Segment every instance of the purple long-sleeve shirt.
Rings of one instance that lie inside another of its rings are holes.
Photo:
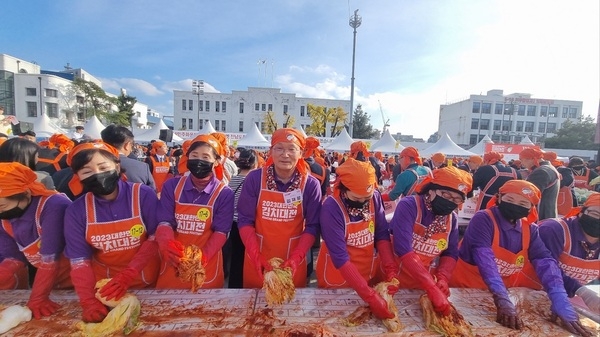
[[[415,196],[409,196],[401,199],[398,203],[392,219],[390,223],[390,228],[391,232],[394,236],[394,251],[397,256],[402,256],[412,251],[413,235],[413,230],[417,215],[417,205]],[[450,256],[457,260],[458,254],[458,247],[459,235],[456,215],[453,211],[451,218],[451,229],[448,241],[448,247],[441,252],[440,256]],[[424,198],[421,198],[420,203],[421,213],[421,224],[426,227],[432,224],[435,217],[434,213],[426,209]]]
[[[43,259],[57,260],[63,252],[65,247],[63,225],[65,211],[71,202],[67,197],[62,194],[56,194],[49,197],[41,213],[40,222],[43,233],[41,240],[40,253]],[[19,218],[9,220],[12,226],[14,239],[0,226],[0,256],[16,259],[23,261],[24,256],[19,247],[25,247],[29,245],[39,238],[36,226],[35,216],[41,196],[32,196],[31,203],[23,215]]]
[[[459,252],[459,257],[469,264],[476,265],[473,258],[474,248],[491,247],[494,233],[494,226],[491,218],[486,213],[484,209],[475,213],[471,220],[465,232]],[[501,215],[497,205],[490,208],[498,222],[500,238],[499,245],[515,254],[522,249],[522,228],[521,221],[517,221],[516,227]],[[528,251],[528,256],[530,261],[546,258],[552,258],[550,253],[540,238],[537,225],[530,225],[530,239]]]
[[[345,215],[338,205],[334,198],[330,196],[323,203],[320,214],[321,234],[326,245],[335,267],[339,268],[349,260],[349,256],[345,236]],[[374,238],[374,242],[381,240],[390,240],[389,231],[389,226],[386,220],[381,196],[377,190],[373,196],[374,210],[373,218],[375,225]],[[354,222],[362,220],[362,216],[350,216],[350,221]]]
[[[247,176],[241,191],[238,203],[238,227],[241,227],[250,225],[254,226],[256,222],[256,210],[261,187],[261,182],[263,169],[252,170]],[[312,234],[316,237],[319,232],[319,218],[321,206],[321,188],[318,180],[309,174],[304,188],[302,201],[303,217],[305,220],[305,226],[304,233]],[[295,176],[287,183],[282,183],[275,174],[275,180],[278,191],[285,192],[292,182]]]
[[[85,194],[73,202],[67,209],[65,213],[65,237],[66,243],[65,254],[70,260],[79,259],[90,259],[95,249],[86,240],[86,232],[87,224],[85,198]],[[94,202],[96,213],[96,220],[99,222],[108,222],[132,217],[132,198],[133,184],[119,180],[118,184],[119,192],[117,198],[111,201],[94,197]],[[141,185],[140,194],[141,216],[149,236],[154,234],[157,226],[156,213],[158,200],[155,192],[149,187],[145,185]]]
[[[550,252],[554,259],[558,260],[563,251],[565,238],[563,228],[557,219],[547,219],[539,224],[539,234],[542,240]],[[580,242],[587,241],[578,221],[578,217],[563,218],[568,226],[571,238],[571,249],[570,254],[576,257],[584,259],[587,254]],[[563,273],[563,281],[565,285],[565,289],[569,296],[574,296],[576,290],[582,286],[579,281]],[[600,268],[600,241],[590,245],[591,250],[596,250],[594,258],[597,262]]]
[[[234,195],[232,190],[226,185],[216,199],[214,204],[211,228],[213,232],[220,232],[227,234],[231,229],[233,219],[234,207]],[[159,223],[164,221],[170,223],[173,229],[176,230],[177,224],[175,217],[175,188],[182,177],[177,177],[172,179],[167,180],[163,186],[159,206],[157,212],[157,219]],[[192,179],[188,177],[184,183],[181,195],[180,202],[201,205],[206,205],[210,199],[213,192],[218,186],[219,181],[213,174],[213,177],[202,191],[197,190],[192,183]]]

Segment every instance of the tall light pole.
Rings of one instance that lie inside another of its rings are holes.
[[[196,95],[197,95],[197,100],[198,118],[197,122],[198,128],[199,131],[200,129],[200,103],[199,105],[200,99],[199,100],[200,96],[204,94],[204,81],[202,80],[193,80],[192,83],[192,93]]]
[[[351,86],[350,105],[350,110],[349,116],[350,114],[349,123],[349,134],[351,138],[353,135],[353,114],[354,92],[354,84],[355,76],[354,78],[355,62],[356,33],[357,33],[356,29],[360,26],[362,22],[362,18],[357,14],[358,10],[359,9],[355,9],[353,17],[352,15],[349,20],[349,24],[353,29],[353,41],[352,64]]]

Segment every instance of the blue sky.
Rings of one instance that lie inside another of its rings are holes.
[[[3,1],[0,17],[0,52],[40,64],[44,70],[62,70],[67,61],[73,68],[82,68],[101,79],[105,90],[118,94],[120,88],[126,88],[129,94],[166,115],[172,115],[174,90],[191,90],[191,79],[204,79],[207,89],[227,93],[253,86],[271,86],[305,97],[349,99],[352,50],[352,28],[347,24],[350,16],[356,8],[363,19],[357,35],[355,78],[355,102],[372,115],[371,122],[376,128],[382,129],[379,101],[393,131],[425,138],[437,130],[439,105],[493,89],[503,89],[505,94],[516,92],[530,93],[537,98],[571,99],[583,101],[583,114],[595,117],[598,109],[600,88],[599,18],[600,2],[592,0],[496,0],[382,0],[362,1],[350,0],[160,1],[156,0],[118,1],[22,1]],[[266,66],[258,66],[258,60],[266,60]]]

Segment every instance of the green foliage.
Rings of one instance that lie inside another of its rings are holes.
[[[323,106],[318,106],[310,104],[307,104],[308,115],[312,121],[309,127],[306,128],[305,132],[309,135],[320,137],[327,137],[327,125],[329,124],[331,127],[330,137],[338,136],[346,123],[348,115],[343,109],[342,107],[332,108],[327,108]]]
[[[128,126],[132,126],[132,119],[135,114],[133,108],[137,101],[136,97],[126,95],[122,92],[120,96],[117,97],[116,105],[119,113],[111,115],[117,117],[112,122],[119,125]]]
[[[359,104],[356,108],[354,112],[353,119],[353,131],[352,138],[357,139],[374,139],[379,137],[381,131],[374,129],[370,121],[370,116],[366,112],[362,110],[362,105]]]
[[[598,150],[598,144],[594,144],[594,137],[596,128],[596,124],[591,116],[587,116],[587,117],[579,119],[579,123],[568,120],[563,123],[561,128],[557,132],[555,136],[545,140],[545,148],[569,149]]]

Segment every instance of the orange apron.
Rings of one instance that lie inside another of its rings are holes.
[[[304,228],[304,220],[302,202],[302,196],[306,182],[308,176],[302,176],[300,185],[297,190],[300,196],[299,200],[291,201],[291,192],[280,192],[267,189],[266,178],[267,167],[262,169],[261,191],[258,198],[255,227],[262,256],[267,260],[274,257],[279,257],[285,261],[289,258],[290,254],[297,245]],[[243,288],[262,288],[263,285],[250,257],[246,253],[243,272]],[[307,262],[305,257],[298,266],[293,279],[296,287],[306,287]]]
[[[572,210],[573,206],[573,198],[570,186],[563,186],[559,190],[557,201],[557,208],[558,214],[563,216],[567,214]]]
[[[500,172],[495,165],[489,165],[495,170],[495,176],[490,179],[484,188],[480,192],[476,204],[475,211],[487,208],[487,205],[481,205],[485,197],[489,197],[490,198],[494,196],[494,195],[486,193],[495,182],[498,177],[510,177],[517,180],[516,170],[511,170],[511,172]]]
[[[212,193],[207,205],[180,202],[181,193],[188,176],[182,176],[179,180],[174,192],[175,208],[175,219],[177,219],[177,226],[175,238],[185,246],[195,245],[200,248],[204,247],[213,232],[211,228],[213,216],[213,210],[215,201],[225,185],[221,182]],[[205,281],[201,288],[222,288],[224,284],[223,262],[222,251],[218,250],[217,254],[209,261],[205,267],[206,277]],[[191,282],[182,282],[177,276],[176,269],[165,259],[162,263],[161,270],[157,282],[156,288],[167,289],[191,289]]]
[[[97,280],[114,277],[118,273],[127,267],[128,263],[134,258],[141,245],[149,237],[141,216],[140,193],[141,184],[137,183],[132,185],[132,199],[130,205],[132,209],[132,217],[108,222],[97,222],[95,210],[94,195],[90,193],[85,194],[85,201],[87,218],[86,241],[95,249],[91,263]],[[151,259],[146,265],[139,276],[132,282],[130,288],[143,288],[155,283],[160,266],[159,259]]]
[[[530,226],[522,223],[522,248],[519,252],[514,253],[500,246],[500,239],[499,226],[495,217],[490,209],[484,210],[492,220],[494,228],[494,234],[491,248],[494,254],[494,258],[500,275],[506,287],[528,287],[534,289],[541,289],[538,283],[525,273],[530,274],[535,272],[528,258],[528,251],[530,239]],[[466,262],[459,257],[450,282],[451,287],[473,288],[484,289],[488,288],[481,276],[476,265],[472,265]]]
[[[46,203],[49,198],[48,196],[41,196],[37,206],[35,217],[35,223],[38,236],[36,240],[24,247],[18,244],[20,251],[24,254],[27,259],[35,268],[39,268],[42,261],[42,258],[40,253],[42,229],[40,222],[41,214]],[[54,284],[53,289],[64,289],[73,287],[70,277],[70,261],[67,259],[62,252],[59,259],[57,262],[58,273]],[[10,236],[14,238],[14,234],[11,223],[6,220],[2,220],[2,225],[4,229]],[[18,282],[19,287],[23,281],[27,284],[26,277],[24,281],[20,279]]]
[[[592,281],[600,278],[600,261],[596,259],[594,260],[587,260],[571,255],[571,244],[572,242],[569,228],[566,222],[562,219],[557,219],[563,228],[564,234],[564,248],[559,258],[558,262],[561,269],[566,275],[577,280],[584,285]]]
[[[590,171],[591,170],[587,169],[586,174],[582,176],[578,175],[574,175],[574,186],[580,188],[584,188],[589,190],[593,190],[593,189],[588,183],[589,179]]]
[[[149,157],[152,162],[153,170],[152,174],[158,193],[160,193],[163,185],[165,181],[169,178],[170,172],[170,157],[164,156],[166,161],[160,162],[156,159],[154,155]]]
[[[417,209],[417,216],[413,227],[412,244],[413,251],[418,255],[426,269],[431,270],[433,261],[448,247],[449,238],[452,227],[451,214],[446,217],[446,231],[434,234],[427,240],[423,239],[427,227],[421,224],[422,216],[421,201],[422,197],[419,195],[414,195]],[[413,289],[421,289],[421,284],[416,281],[409,273],[406,269],[402,268],[400,257],[395,256],[396,262],[400,267],[400,271],[398,275],[398,279],[402,288]]]
[[[355,222],[351,222],[346,208],[339,196],[332,196],[344,215],[345,225],[345,238],[349,257],[351,262],[357,267],[359,272],[367,282],[371,281],[375,276],[379,262],[374,247],[374,233],[375,229],[374,216],[374,203],[370,200],[370,220],[360,220]],[[319,288],[334,288],[349,287],[346,281],[339,271],[333,264],[325,241],[325,245],[321,245],[318,256],[316,266],[316,271],[317,283]]]

